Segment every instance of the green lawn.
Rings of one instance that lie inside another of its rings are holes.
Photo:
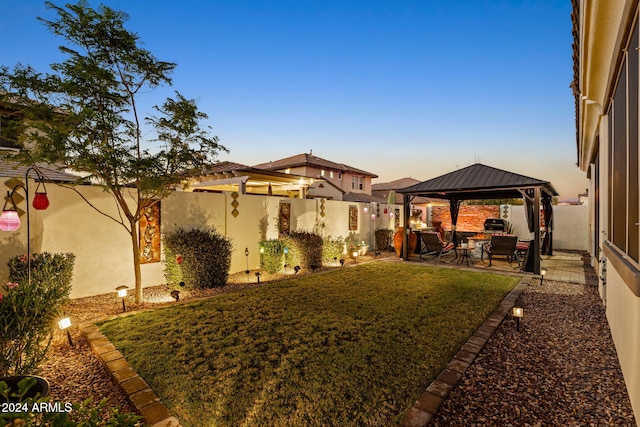
[[[185,426],[288,426],[309,425],[358,426],[395,424],[421,393],[517,282],[518,278],[393,262],[375,262],[279,282],[254,289],[212,298],[208,300],[140,314],[103,323],[99,326]]]

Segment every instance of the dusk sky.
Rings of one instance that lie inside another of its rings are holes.
[[[410,176],[423,181],[477,162],[551,182],[564,198],[574,198],[587,187],[586,175],[576,167],[575,116],[570,84],[572,77],[570,0],[507,1],[501,0],[361,0],[275,0],[141,1],[107,0],[102,3],[131,15],[126,27],[135,32],[158,59],[177,63],[172,86],[144,95],[148,105],[159,104],[176,89],[189,98],[197,99],[199,108],[209,116],[209,123],[231,153],[222,153],[218,159],[253,165],[313,150],[314,155],[378,174],[375,184]],[[57,48],[64,40],[52,35],[35,17],[55,18],[40,0],[3,0],[0,27],[4,42],[0,65],[27,64],[42,72],[49,71],[49,64],[63,59]]]

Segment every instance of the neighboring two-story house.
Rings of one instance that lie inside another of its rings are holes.
[[[379,177],[374,174],[354,167],[324,159],[316,156],[311,152],[305,153],[253,166],[254,168],[287,173],[326,180],[318,185],[330,185],[338,189],[343,195],[342,200],[373,202],[381,202],[378,198],[372,196],[372,188],[371,179]],[[318,187],[311,187],[308,195],[313,196],[315,192],[319,191]]]

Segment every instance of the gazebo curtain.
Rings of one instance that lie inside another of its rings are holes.
[[[533,233],[535,231],[535,227],[534,197],[533,190],[525,190],[523,195],[524,205],[525,214],[529,231],[529,232]]]
[[[457,246],[458,245],[457,240],[456,226],[461,202],[460,200],[452,199],[449,201],[450,207],[450,212],[452,227],[452,234],[451,239],[453,243]]]
[[[543,222],[545,233],[543,241],[541,250],[543,254],[552,255],[553,251],[552,237],[553,223],[553,217],[552,198],[546,194],[542,199],[543,214],[544,214]]]

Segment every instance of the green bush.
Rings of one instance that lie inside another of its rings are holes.
[[[71,253],[61,254],[41,253],[32,255],[31,264],[31,282],[28,281],[28,260],[26,255],[14,257],[9,260],[9,282],[3,285],[0,301],[0,376],[36,373],[39,365],[45,358],[53,335],[54,322],[59,315],[64,304],[68,302],[75,256]]]
[[[179,228],[165,234],[164,242],[165,260],[165,273],[168,283],[174,284],[184,282],[186,286],[200,289],[224,286],[227,281],[231,260],[231,242],[213,229],[201,229],[195,228],[189,229]]]
[[[323,248],[322,250],[323,241],[322,237],[316,233],[305,231],[292,231],[285,241],[289,249],[289,254],[286,255],[287,263],[291,266],[299,265],[304,268],[309,269],[313,266],[322,266]]]
[[[12,390],[8,387],[6,382],[0,382],[0,394],[6,403],[11,398],[14,408],[20,408],[17,412],[0,412],[0,426],[10,425],[30,427],[41,426],[87,427],[109,426],[128,427],[144,427],[141,423],[142,417],[133,413],[120,413],[119,407],[110,408],[108,414],[100,415],[106,411],[108,400],[104,399],[96,407],[91,407],[92,401],[88,399],[81,403],[64,402],[61,409],[69,412],[49,412],[32,409],[45,407],[52,401],[48,398],[34,398],[26,397],[28,390],[36,384],[36,380],[30,376],[18,382],[18,390]]]
[[[284,251],[285,243],[283,240],[275,239],[260,241],[261,255],[261,268],[270,273],[275,273],[283,269],[285,262]]]
[[[375,229],[376,246],[378,250],[384,251],[388,251],[393,249],[393,236],[394,232],[392,230],[384,229]]]
[[[342,237],[338,237],[334,238],[330,236],[328,236],[323,239],[322,252],[322,256],[323,262],[328,263],[333,263],[335,258],[336,259],[340,260],[343,256],[345,248],[345,243]]]

